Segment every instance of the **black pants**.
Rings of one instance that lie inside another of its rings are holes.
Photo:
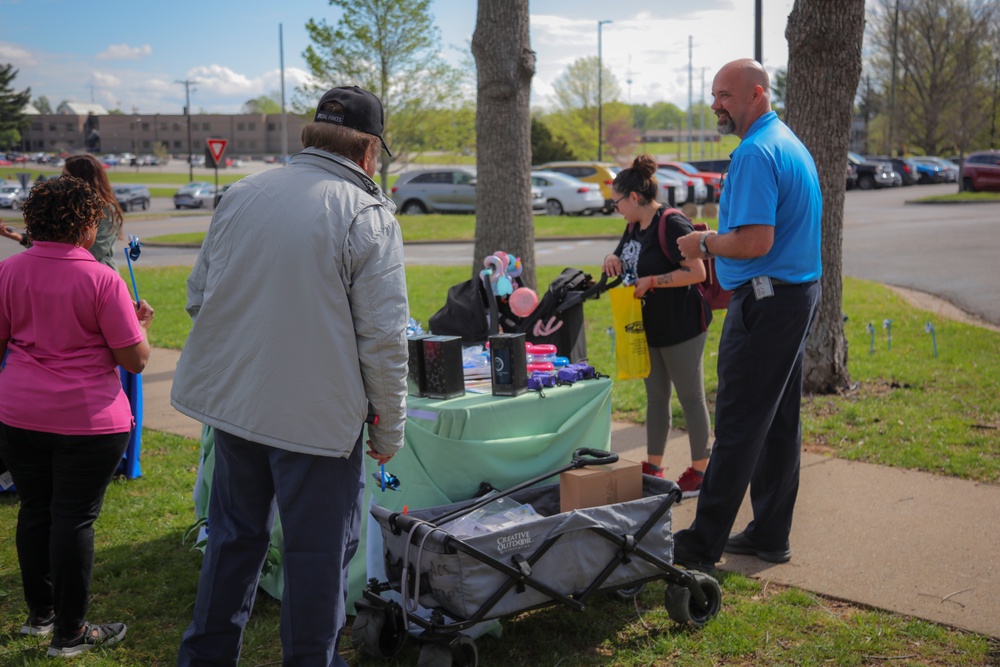
[[[715,434],[716,438],[698,499],[696,517],[690,528],[675,534],[676,558],[703,563],[719,562],[749,484],[754,518],[745,530],[748,537],[761,549],[787,549],[798,488],[801,451],[801,420],[802,368],[805,343],[822,292],[818,281],[799,285],[776,284],[773,296],[757,301],[748,286],[735,291],[727,313],[719,347]]]
[[[16,537],[16,544],[25,599],[31,612],[43,615],[54,609],[56,613],[56,630],[63,636],[75,635],[86,620],[89,602],[94,553],[93,525],[100,512],[106,490],[120,463],[129,439],[129,432],[88,436],[71,436],[19,429],[0,423],[0,453],[12,476],[20,501]]]

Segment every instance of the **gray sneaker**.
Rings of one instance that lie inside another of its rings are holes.
[[[46,615],[40,616],[33,612],[30,613],[20,631],[20,635],[31,636],[46,636],[52,634],[54,629],[55,615],[54,611],[49,611]]]
[[[110,646],[118,643],[124,639],[127,629],[124,623],[114,623],[98,625],[87,623],[80,635],[69,639],[60,638],[57,633],[53,638],[46,654],[50,657],[71,657],[100,646]]]

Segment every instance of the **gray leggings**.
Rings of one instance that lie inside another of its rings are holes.
[[[679,401],[684,412],[689,438],[692,461],[707,458],[710,434],[710,420],[705,396],[703,374],[703,353],[708,333],[704,332],[698,336],[674,346],[649,348],[651,370],[649,376],[644,380],[647,397],[646,428],[647,440],[647,455],[660,456],[664,453],[670,430],[672,417],[671,402],[672,386],[676,387]]]

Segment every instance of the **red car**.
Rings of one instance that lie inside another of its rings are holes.
[[[684,162],[664,162],[658,164],[659,167],[672,170],[686,175],[703,179],[707,185],[711,186],[717,194],[720,190],[722,175],[720,172],[712,172],[700,171],[691,164]]]
[[[962,190],[974,192],[979,191],[1000,191],[1000,151],[991,150],[971,153],[966,157],[961,166],[961,178]]]

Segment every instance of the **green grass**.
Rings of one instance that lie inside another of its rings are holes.
[[[967,202],[1000,202],[1000,192],[965,192],[961,192],[943,195],[928,196],[913,200],[916,203],[944,203]]]
[[[995,666],[1000,646],[987,638],[895,614],[859,608],[799,590],[722,572],[723,608],[718,617],[698,631],[675,625],[664,611],[664,586],[658,583],[647,586],[635,602],[596,596],[582,614],[557,605],[504,620],[502,638],[485,637],[477,640],[481,665],[516,667],[527,665],[558,665],[578,667],[673,665],[681,667],[788,665],[842,666],[879,664],[978,667]],[[202,555],[181,542],[185,529],[195,520],[191,501],[199,450],[195,441],[146,430],[143,442],[143,478],[115,481],[109,489],[96,531],[95,561],[90,618],[96,621],[125,621],[130,628],[126,640],[115,648],[94,650],[73,661],[80,667],[149,667],[174,665],[180,638],[191,617]],[[41,667],[55,664],[43,655],[48,641],[15,634],[25,618],[13,537],[17,508],[16,498],[0,494],[0,524],[4,537],[0,544],[0,664],[9,667]],[[280,665],[279,602],[260,593],[245,633],[241,665]],[[355,655],[346,637],[340,649],[351,666],[413,667],[418,661],[418,643],[410,640],[396,659],[381,661]]]
[[[429,214],[425,215],[398,215],[404,242],[465,241],[474,241],[476,220],[473,214]],[[600,216],[583,217],[534,215],[535,238],[602,237],[618,239],[624,227],[624,222],[621,218]],[[145,238],[146,242],[175,243],[202,243],[205,233],[174,234]]]

